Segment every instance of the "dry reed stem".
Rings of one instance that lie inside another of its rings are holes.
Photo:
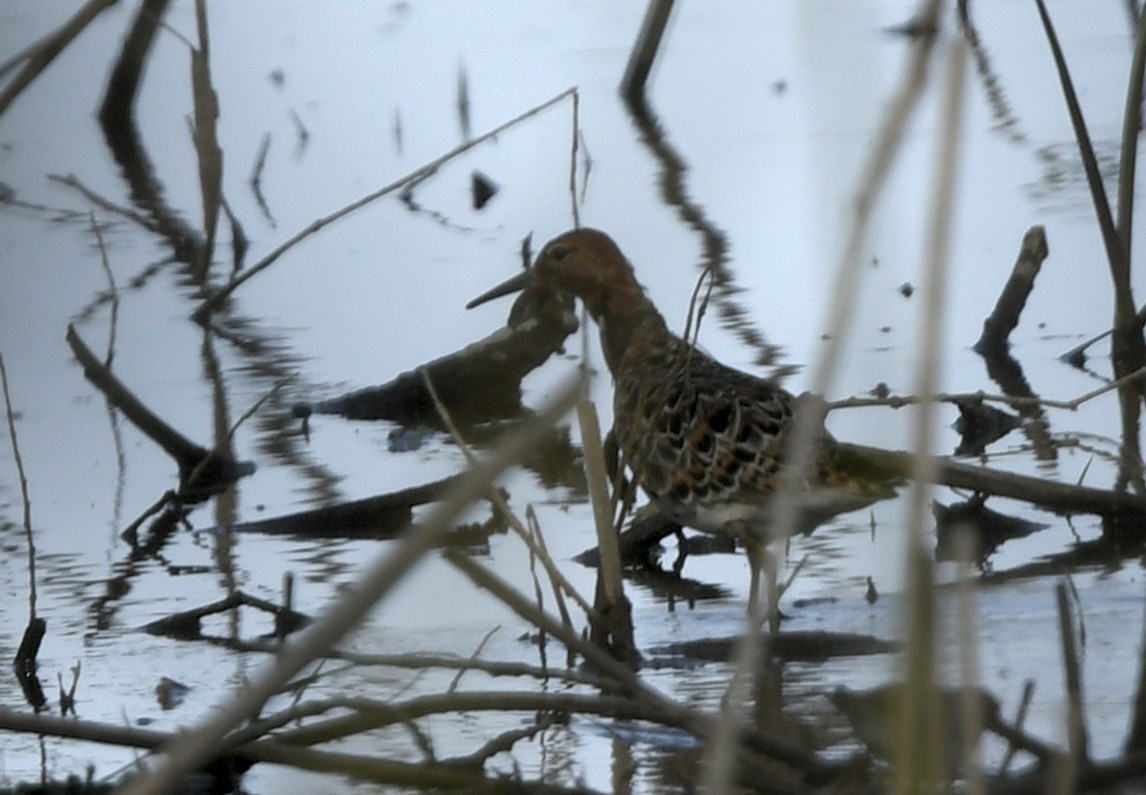
[[[195,14],[199,46],[191,48],[190,62],[193,112],[191,123],[193,143],[196,150],[203,222],[204,242],[197,252],[198,262],[191,263],[196,272],[196,277],[201,284],[206,282],[215,247],[222,196],[223,158],[217,135],[217,125],[220,114],[219,100],[212,83],[209,54],[209,35],[205,0],[195,0]]]
[[[892,790],[897,793],[931,792],[940,780],[942,763],[939,695],[936,684],[932,565],[924,545],[924,519],[936,463],[930,452],[936,421],[935,402],[923,401],[917,409],[911,431],[914,481],[908,495],[906,572],[908,614],[904,617],[907,640],[905,659],[906,698],[901,699],[896,757],[893,761]],[[922,306],[919,315],[919,343],[916,393],[923,395],[934,395],[939,374],[942,326],[945,313],[945,291],[950,252],[950,234],[963,109],[967,48],[964,39],[957,37],[948,45],[947,72],[939,120],[934,182],[929,204]]]
[[[1076,773],[1080,769],[1089,765],[1088,741],[1082,692],[1081,668],[1066,585],[1060,582],[1056,587],[1056,602],[1059,619],[1060,638],[1062,646],[1065,686],[1067,698],[1067,736],[1071,770]]]
[[[43,38],[32,48],[26,51],[26,59],[24,67],[8,84],[0,94],[0,116],[20,94],[55,58],[70,42],[84,30],[91,21],[103,11],[115,4],[116,0],[90,0],[79,8],[68,21],[52,34]]]
[[[436,715],[485,712],[558,712],[609,717],[624,720],[648,720],[661,723],[665,718],[653,705],[616,694],[497,690],[493,691],[463,691],[416,696],[402,701],[386,701],[357,697],[336,697],[305,702],[260,721],[228,738],[245,743],[272,731],[304,719],[327,714],[349,712],[274,734],[275,741],[288,745],[308,746],[337,741],[361,733]]]
[[[599,574],[603,580],[606,597],[610,605],[618,605],[624,596],[618,541],[615,527],[612,522],[611,504],[608,493],[606,469],[600,435],[599,422],[594,404],[586,398],[578,402],[577,411],[581,434],[584,465],[589,491],[600,555]]]
[[[421,653],[397,654],[376,654],[333,648],[321,655],[325,659],[345,661],[354,666],[390,667],[418,671],[433,668],[463,672],[479,672],[492,678],[507,677],[529,677],[540,681],[555,680],[602,689],[613,687],[616,683],[585,670],[572,667],[554,669],[522,663],[488,660],[445,654]],[[257,641],[227,641],[227,648],[247,652],[279,653],[281,646],[278,642]]]
[[[254,677],[248,686],[228,696],[225,705],[179,741],[176,747],[164,748],[170,755],[155,770],[132,781],[122,795],[157,795],[170,791],[181,777],[218,753],[223,738],[239,724],[254,717],[273,693],[307,664],[333,646],[365,616],[413,567],[428,551],[438,546],[449,530],[450,524],[468,505],[484,494],[493,480],[505,469],[521,459],[539,435],[573,406],[581,390],[581,385],[576,383],[559,390],[557,399],[523,428],[509,435],[490,456],[474,467],[427,516],[424,522],[392,548],[380,553],[360,577],[357,587],[344,591],[322,616],[286,645],[273,663]]]
[[[536,536],[527,529],[500,492],[491,485],[486,496],[512,529],[526,545],[532,555],[542,562],[557,594],[563,591],[573,599],[589,618],[596,618],[596,612],[592,606],[576,589],[561,572],[549,554],[538,525]],[[420,367],[419,372],[436,411],[450,435],[451,439],[460,450],[470,466],[476,465],[477,458],[462,436],[451,415],[437,393],[428,370]],[[569,618],[563,608],[563,601],[558,594],[558,604],[562,606],[563,618]]]
[[[581,655],[589,665],[614,681],[611,691],[621,687],[626,696],[640,703],[646,710],[646,719],[684,729],[708,745],[715,741],[719,720],[689,707],[679,705],[641,679],[634,671],[576,633],[571,632],[488,569],[456,549],[446,549],[442,555],[481,588],[488,590],[523,619],[554,636]],[[739,761],[749,762],[757,752],[786,763],[793,768],[816,780],[826,780],[837,771],[832,765],[820,761],[816,755],[798,746],[763,732],[745,728],[742,734],[735,738],[736,755]],[[785,792],[796,785],[790,775],[777,773],[773,784]]]
[[[839,364],[843,337],[851,325],[855,295],[861,271],[860,254],[876,199],[882,190],[894,156],[899,148],[909,116],[921,97],[926,81],[933,37],[924,36],[918,39],[900,85],[885,116],[859,181],[846,243],[831,283],[834,287],[828,316],[828,340],[812,370],[811,391],[816,394],[826,394]],[[712,795],[728,795],[734,779],[734,744],[742,719],[742,711],[750,692],[748,684],[763,652],[763,638],[757,630],[764,618],[759,606],[750,603],[743,636],[733,656],[733,670],[718,728],[705,753],[703,788]],[[795,526],[797,480],[810,461],[817,430],[822,427],[823,409],[806,406],[796,412],[791,441],[792,454],[774,500],[777,535],[783,538],[787,529]],[[922,17],[936,19],[939,5],[938,0],[927,0]]]
[[[583,638],[571,628],[566,626],[542,610],[501,578],[459,550],[445,549],[442,556],[457,568],[479,587],[488,591],[520,617],[559,640],[566,646],[582,656],[593,668],[614,679],[616,683],[644,696],[652,703],[661,705],[672,703],[669,699],[642,682],[631,669],[620,663],[603,650]]]
[[[584,468],[589,491],[598,545],[597,583],[595,605],[601,618],[591,627],[590,639],[607,649],[620,659],[634,663],[640,656],[635,644],[630,602],[625,598],[617,528],[612,521],[612,510],[607,483],[606,465],[601,440],[599,422],[594,404],[587,398],[578,403],[577,412],[581,434]]]
[[[957,601],[957,627],[956,642],[960,683],[960,710],[961,723],[959,730],[962,741],[962,773],[967,795],[985,795],[985,784],[982,766],[982,752],[980,740],[986,717],[983,713],[983,701],[980,695],[980,667],[977,628],[976,582],[974,578],[975,540],[969,532],[960,531],[955,539],[958,564],[956,589]]]
[[[1071,121],[1107,256],[1115,293],[1115,327],[1124,330],[1124,325],[1135,317],[1130,281],[1130,261],[1124,256],[1125,248],[1112,214],[1095,153],[1072,80],[1052,22],[1043,0],[1035,0],[1054,61]],[[1132,136],[1136,141],[1137,131],[1136,125]]]

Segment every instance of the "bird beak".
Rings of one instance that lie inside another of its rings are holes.
[[[526,288],[530,282],[533,270],[524,270],[517,275],[484,293],[466,304],[466,309],[471,309],[494,299],[520,291]]]

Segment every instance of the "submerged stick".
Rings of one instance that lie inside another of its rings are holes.
[[[1045,228],[1041,226],[1032,226],[1023,238],[1019,254],[1010,276],[998,298],[994,309],[984,322],[981,336],[972,348],[983,356],[1004,353],[1007,348],[1009,335],[1017,325],[1043,261],[1048,255]]]
[[[1068,484],[960,462],[941,457],[934,457],[931,475],[935,483],[953,488],[969,489],[989,495],[1015,499],[1035,504],[1057,512],[1082,513],[1104,516],[1135,514],[1146,515],[1146,497],[1135,494]],[[872,466],[891,471],[900,471],[907,475],[911,457],[910,453],[840,442],[840,450],[845,455],[853,455]]]

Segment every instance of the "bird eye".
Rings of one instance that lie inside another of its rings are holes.
[[[569,249],[562,245],[554,245],[549,249],[549,254],[552,259],[558,261],[564,260],[569,254]]]

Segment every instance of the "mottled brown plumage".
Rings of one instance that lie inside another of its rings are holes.
[[[580,297],[599,328],[605,358],[614,379],[614,435],[623,462],[659,509],[681,524],[711,533],[750,534],[759,543],[775,537],[769,510],[790,447],[796,398],[772,381],[727,367],[673,334],[636,279],[631,265],[606,233],[581,228],[556,237],[543,248],[532,268],[472,302],[471,306],[521,288],[535,280]],[[858,508],[894,493],[889,484],[849,471],[853,462],[844,460],[833,437],[821,428],[809,467],[800,479],[799,519],[793,530],[809,529],[834,514]]]

